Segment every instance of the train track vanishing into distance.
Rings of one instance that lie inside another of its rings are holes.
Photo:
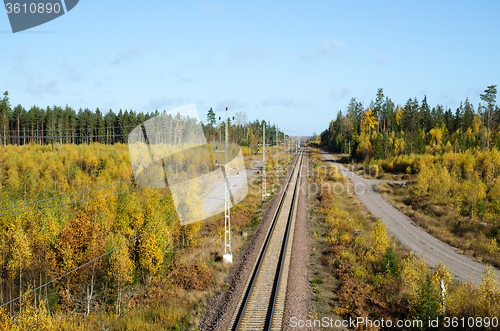
[[[285,303],[288,275],[291,253],[300,182],[300,176],[304,152],[300,151],[290,176],[283,191],[278,207],[275,212],[272,222],[244,290],[231,321],[229,330],[281,330],[282,320]]]

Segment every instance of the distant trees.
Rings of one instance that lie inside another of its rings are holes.
[[[276,139],[276,133],[278,133],[278,139],[282,141],[284,132],[280,131],[277,126],[257,119],[252,122],[248,122],[246,112],[238,111],[229,116],[229,141],[234,142],[242,146],[250,147],[255,152],[258,148],[258,144],[262,142],[263,131],[262,130],[264,122],[266,123],[265,128],[266,143],[270,144],[274,144]],[[225,135],[226,115],[224,114],[218,118],[218,123],[215,113],[211,107],[207,113],[207,125],[202,125],[208,142],[217,141],[224,141]]]
[[[340,110],[335,120],[330,121],[327,129],[321,133],[321,146],[333,151],[347,153],[357,160],[363,160],[370,157],[383,158],[400,154],[425,153],[439,154],[448,151],[460,152],[473,148],[488,150],[493,146],[500,148],[500,122],[496,119],[500,114],[500,110],[496,104],[496,85],[490,85],[480,97],[486,106],[479,105],[477,113],[467,98],[454,112],[450,108],[446,109],[441,105],[430,108],[426,95],[420,103],[416,98],[409,98],[404,106],[395,105],[389,97],[385,96],[382,88],[378,88],[375,100],[366,108],[354,98],[350,99],[345,116]]]
[[[24,145],[29,143],[46,144],[65,144],[69,143],[80,144],[98,142],[105,144],[113,144],[127,141],[127,136],[134,127],[154,116],[159,115],[158,111],[151,113],[137,113],[131,110],[119,111],[117,115],[111,110],[104,114],[98,107],[94,112],[87,108],[75,110],[67,105],[64,109],[58,106],[49,107],[45,109],[34,106],[27,110],[21,105],[17,105],[12,109],[9,102],[8,92],[4,92],[4,97],[0,101],[0,141],[4,146],[8,144]]]
[[[94,111],[87,108],[76,110],[67,105],[63,108],[58,106],[43,108],[33,106],[27,110],[20,104],[11,109],[7,90],[0,102],[0,144],[5,146],[9,144],[24,145],[31,143],[35,143],[40,145],[51,144],[53,149],[62,148],[62,144],[89,144],[97,142],[105,144],[127,143],[129,134],[136,126],[161,113],[157,110],[151,113],[145,113],[119,109],[117,113],[110,109],[105,113],[98,108]],[[253,132],[255,139],[262,141],[262,124],[259,119],[249,123],[245,112],[239,111],[230,116],[229,140],[244,146],[250,146],[249,129]],[[208,111],[206,124],[201,123],[208,141],[222,140],[225,134],[225,115],[218,119],[214,111],[211,107]],[[278,130],[277,126],[269,123],[266,127],[266,143],[276,140],[276,131],[280,132],[282,140],[283,132]]]

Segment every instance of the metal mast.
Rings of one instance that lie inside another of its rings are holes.
[[[263,128],[263,165],[262,169],[263,177],[263,186],[262,190],[263,194],[263,198],[262,200],[266,201],[266,177],[265,152],[265,123],[264,121]]]
[[[278,176],[278,170],[279,156],[278,151],[279,141],[278,132],[278,128],[276,125],[276,164],[275,168],[277,178]]]
[[[229,183],[228,154],[228,130],[229,122],[228,111],[228,107],[226,107],[226,116],[225,139],[225,165],[224,163],[225,171],[225,204],[225,248],[223,258],[224,262],[232,263],[231,238],[231,234],[230,229],[231,225],[230,216],[230,191]]]
[[[228,107],[226,107],[226,114],[225,137],[225,151],[219,151],[217,146],[215,152],[224,152],[225,154],[225,161],[223,164],[219,164],[216,159],[216,166],[224,166],[224,174],[225,186],[224,200],[225,228],[224,232],[225,236],[225,244],[223,258],[224,262],[232,263],[233,261],[231,247],[231,230],[230,209],[231,205],[230,191],[230,187],[229,178],[239,176],[239,170],[236,176],[229,176],[229,171],[233,169],[228,168],[229,163],[228,142],[228,132],[229,122],[228,111]]]
[[[263,159],[262,174],[263,178],[262,183],[262,200],[265,201],[266,201],[268,195],[266,189],[266,166],[265,161],[266,163],[265,154],[266,151],[265,146],[266,146],[265,139],[265,129],[266,125],[264,121],[263,128],[263,144],[262,142],[263,150]]]

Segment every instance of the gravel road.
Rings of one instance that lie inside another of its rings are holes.
[[[352,181],[358,198],[371,213],[378,218],[382,218],[382,221],[386,224],[388,232],[392,234],[400,243],[410,248],[418,255],[423,255],[425,262],[429,265],[435,267],[440,261],[444,261],[455,279],[464,281],[471,277],[472,283],[479,284],[481,281],[481,276],[485,265],[457,252],[457,249],[436,239],[414,223],[411,219],[399,211],[381,196],[375,188],[375,185],[382,181],[362,178],[346,168],[338,162],[337,164],[339,172],[347,178]],[[323,151],[324,159],[332,162],[336,162],[332,156]],[[494,269],[498,277],[500,275],[500,270]]]

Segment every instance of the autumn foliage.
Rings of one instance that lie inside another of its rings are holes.
[[[126,290],[132,286],[147,286],[169,276],[170,264],[177,250],[195,244],[201,224],[196,223],[182,228],[175,216],[175,209],[168,189],[138,189],[134,182],[126,144],[102,145],[97,143],[92,145],[64,145],[62,150],[53,150],[51,146],[30,144],[19,146],[10,145],[0,147],[0,209],[0,232],[0,302],[4,303],[78,267],[83,267],[33,292],[22,301],[14,302],[0,309],[0,329],[10,328],[11,318],[17,315],[17,321],[13,330],[29,325],[28,312],[37,311],[39,318],[54,318],[54,313],[71,311],[75,314],[85,316],[95,311],[122,312],[124,301],[130,301],[130,294]],[[187,269],[192,274],[199,273],[200,266],[196,265],[196,269]],[[211,280],[208,278],[194,290],[204,287]],[[184,264],[178,257],[175,264],[179,266]],[[179,175],[188,169],[179,169]],[[47,200],[34,204],[29,202]]]

